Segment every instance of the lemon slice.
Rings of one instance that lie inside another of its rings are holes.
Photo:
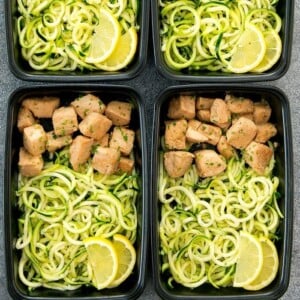
[[[111,71],[116,71],[122,69],[128,65],[133,59],[136,52],[138,40],[136,29],[132,26],[125,34],[121,35],[115,48],[111,55],[104,61],[101,63],[95,65],[102,70]]]
[[[86,239],[83,241],[87,251],[88,255],[88,261],[92,269],[93,273],[93,283],[98,290],[106,288],[114,279],[117,273],[118,269],[118,257],[114,247],[110,240],[99,237],[92,237]]]
[[[244,73],[248,72],[260,64],[263,59],[265,55],[266,50],[266,46],[264,37],[261,31],[254,25],[248,24],[244,31],[241,35],[236,45],[231,58],[227,66],[228,70],[234,73]]]
[[[246,232],[241,232],[240,236],[239,245],[239,252],[237,261],[236,266],[236,271],[234,276],[233,285],[235,287],[242,287],[247,285],[254,281],[260,273],[263,265],[263,252],[261,244],[257,238],[250,234]]]
[[[128,238],[122,235],[118,234],[116,234],[113,238],[113,245],[117,254],[119,264],[118,265],[118,270],[115,279],[110,283],[108,287],[110,288],[115,287],[119,285],[127,279],[132,272],[136,262],[136,252],[134,248]]]
[[[280,37],[278,33],[274,30],[269,30],[271,31],[267,31],[263,34],[265,41],[266,47],[266,51],[265,55],[259,65],[252,69],[251,71],[256,72],[263,72],[268,70],[272,68],[280,58],[282,51],[282,42]]]
[[[275,278],[278,271],[279,263],[278,255],[277,250],[273,242],[267,238],[261,238],[260,241],[262,246],[263,254],[263,263],[262,268],[259,274],[255,279],[254,281],[247,285],[245,285],[242,287],[248,290],[259,290],[269,285]]]
[[[102,62],[110,56],[116,47],[120,36],[121,29],[117,19],[113,16],[110,12],[103,8],[101,8],[99,14],[99,25],[95,29],[94,33],[92,37],[89,55],[86,59],[86,63],[98,63]]]

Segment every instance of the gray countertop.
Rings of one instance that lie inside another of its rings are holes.
[[[284,91],[288,97],[290,103],[291,111],[293,134],[294,170],[294,225],[292,259],[290,279],[289,287],[281,299],[300,299],[300,200],[300,152],[296,150],[300,149],[300,29],[300,0],[295,0],[294,32],[291,62],[288,72],[279,80],[260,84],[265,85],[272,85],[278,87]],[[0,46],[0,108],[0,169],[3,170],[4,166],[4,148],[6,124],[6,112],[9,95],[18,87],[32,85],[42,85],[46,83],[38,82],[32,83],[19,80],[10,72],[8,64],[5,31],[4,8],[2,3],[0,9]],[[144,96],[146,115],[146,124],[152,124],[153,108],[153,99],[165,88],[178,82],[171,82],[165,79],[155,70],[150,42],[148,61],[146,68],[138,77],[132,80],[119,82],[115,81],[110,83],[123,84],[128,85],[137,89],[140,94]],[[0,191],[2,196],[0,200],[0,300],[10,299],[6,286],[5,265],[4,245],[3,206],[3,179],[0,182]],[[145,289],[140,299],[153,300],[160,299],[153,289],[151,276],[151,272],[147,272],[147,279]],[[150,254],[149,257],[149,271],[151,268]]]

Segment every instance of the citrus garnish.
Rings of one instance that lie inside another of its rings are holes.
[[[121,29],[118,20],[107,10],[101,7],[99,14],[100,15],[99,20],[99,24],[95,29],[94,33],[92,37],[90,51],[88,56],[86,59],[86,63],[98,63],[102,62],[108,58],[112,53],[116,47],[120,36]]]
[[[278,33],[274,30],[270,30],[265,32],[264,32],[263,36],[264,36],[266,47],[266,52],[262,60],[259,64],[259,65],[252,69],[251,71],[256,72],[263,72],[268,70],[277,62],[280,57],[282,50],[282,42],[280,37]]]
[[[266,50],[266,46],[264,37],[261,31],[254,25],[248,24],[244,31],[241,35],[236,45],[231,58],[227,66],[228,70],[234,73],[245,73],[250,71],[257,66],[258,66],[263,59],[265,55]]]
[[[110,240],[99,237],[92,237],[86,239],[83,241],[87,251],[88,255],[88,261],[92,269],[93,273],[93,283],[98,290],[106,288],[115,278],[118,270],[118,257],[117,253],[113,244]]]
[[[114,280],[109,284],[109,288],[118,286],[120,284],[126,280],[132,272],[133,269],[135,265],[136,259],[136,252],[134,248],[128,238],[120,234],[117,234],[113,236],[113,245],[117,254],[118,260],[118,268],[116,276]]]
[[[110,56],[104,61],[95,65],[103,70],[110,71],[116,71],[121,69],[127,66],[132,60],[136,52],[138,39],[136,29],[132,26],[125,34],[121,35],[114,50]]]
[[[254,281],[260,273],[263,265],[263,252],[262,247],[260,242],[257,238],[250,234],[246,232],[240,232],[239,248],[239,252],[237,261],[236,266],[236,271],[234,276],[233,285],[235,287],[242,287],[247,285]]]
[[[262,245],[263,257],[263,263],[262,268],[258,276],[249,284],[243,286],[243,288],[247,289],[248,290],[259,290],[269,285],[274,279],[275,278],[278,271],[279,263],[277,250],[273,242],[267,238],[266,239],[265,237],[260,239],[261,247]]]

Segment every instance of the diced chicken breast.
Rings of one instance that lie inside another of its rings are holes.
[[[236,97],[230,94],[227,94],[225,97],[225,101],[231,113],[238,114],[244,114],[253,113],[254,109],[254,105],[252,100],[247,98],[241,97]]]
[[[92,160],[92,164],[93,168],[99,172],[99,173],[109,175],[114,174],[118,169],[120,157],[120,151],[117,149],[106,147],[102,147],[98,146]]]
[[[167,116],[171,119],[176,119],[176,120],[184,118],[185,119],[191,119],[195,118],[196,112],[195,101],[196,101],[194,96],[186,95],[179,95],[181,96],[172,99],[169,104]]]
[[[210,109],[210,121],[221,128],[226,128],[230,125],[231,121],[231,114],[227,106],[225,101],[221,99],[217,98],[216,98],[213,103]]]
[[[17,122],[17,126],[20,132],[23,132],[24,128],[32,125],[36,123],[36,121],[32,113],[29,109],[25,107],[21,107],[18,112]]]
[[[196,109],[199,110],[210,110],[211,107],[213,102],[214,102],[215,98],[201,97],[202,96],[198,97],[197,96],[196,103]]]
[[[270,118],[271,114],[271,109],[270,105],[266,102],[265,101],[263,102],[256,102],[254,105],[254,113],[253,111],[254,120],[255,124],[263,124],[268,122]]]
[[[257,130],[256,126],[253,121],[250,120],[244,117],[241,117],[228,129],[226,133],[227,141],[229,144],[238,149],[245,149],[255,137]]]
[[[124,156],[128,156],[131,152],[133,148],[135,136],[135,132],[132,130],[125,127],[119,126],[115,126],[112,132],[111,137],[109,144],[109,147],[120,150],[120,151]]]
[[[187,145],[186,144],[186,132],[188,127],[188,123],[187,120],[182,119],[180,120],[169,121],[165,122],[165,144],[168,149],[173,150],[185,150]]]
[[[21,147],[19,151],[19,160],[18,164],[21,175],[28,177],[36,176],[40,174],[43,168],[43,160],[41,155],[34,156],[29,153],[24,147]]]
[[[127,102],[115,101],[110,101],[107,106],[105,111],[105,115],[112,121],[113,125],[120,126],[124,126],[129,124],[131,119],[132,106],[131,104]]]
[[[199,120],[203,122],[210,122],[210,110],[197,110],[196,115],[198,120]]]
[[[129,174],[131,174],[133,170],[134,166],[134,160],[126,157],[121,157],[119,161],[118,169],[122,172]]]
[[[107,133],[99,140],[94,140],[94,145],[96,145],[104,147],[109,147],[109,134]]]
[[[46,148],[47,136],[45,131],[43,127],[39,124],[35,124],[28,127],[24,128],[23,135],[23,144],[26,150],[32,155],[37,156],[45,152]]]
[[[78,124],[77,115],[74,108],[71,106],[67,106],[69,107],[61,107],[55,110],[52,117],[52,121],[55,134],[58,136],[63,136],[70,135],[76,131],[78,130]]]
[[[102,114],[104,113],[105,109],[105,105],[100,98],[92,94],[87,94],[83,96],[76,99],[69,104],[74,108],[76,112],[80,117],[82,119],[84,119],[88,114],[92,112],[96,112]]]
[[[269,146],[265,145],[254,141],[249,144],[245,150],[244,154],[244,158],[247,164],[255,171],[259,174],[262,175],[264,174],[267,167],[268,166],[273,155],[273,151]]]
[[[216,126],[203,123],[202,123],[198,129],[198,131],[199,131],[208,138],[207,143],[214,145],[216,145],[218,142],[222,134],[222,129]]]
[[[71,135],[63,136],[58,136],[53,132],[55,131],[51,131],[46,133],[47,137],[46,148],[46,150],[50,152],[54,152],[59,149],[63,148],[63,147],[71,144],[72,143],[72,139]]]
[[[70,147],[70,162],[72,166],[75,171],[79,171],[80,170],[80,166],[87,162],[90,157],[91,153],[91,149],[93,144],[93,139],[80,135],[79,135],[74,138],[72,143]]]
[[[92,112],[86,116],[79,124],[79,128],[81,133],[86,136],[93,138],[96,140],[99,140],[108,132],[112,125],[112,121],[102,114],[94,112]]]
[[[60,103],[60,99],[58,97],[50,96],[46,96],[42,97],[34,97],[26,98],[26,99],[22,101],[22,105],[31,111],[35,117],[40,118],[51,118],[55,110],[59,107]]]
[[[271,138],[277,134],[277,130],[274,124],[267,122],[269,123],[259,124],[257,126],[257,133],[255,139],[255,141],[261,143],[265,143]]]
[[[208,141],[208,137],[202,133],[199,129],[200,125],[201,127],[201,122],[200,122],[196,120],[190,120],[188,123],[188,128],[186,132],[186,140],[191,143],[199,143]]]
[[[220,154],[228,160],[236,155],[236,150],[228,143],[226,137],[222,135],[217,145],[217,149]]]
[[[209,149],[203,149],[205,150],[200,150],[196,152],[195,153],[195,160],[198,173],[200,177],[208,177],[215,176],[223,172],[226,168],[226,162],[224,158],[225,157],[223,157],[213,150]]]
[[[164,154],[164,165],[167,172],[169,176],[173,178],[177,178],[183,176],[190,167],[192,164],[194,156],[195,155],[191,153],[186,151],[169,151]]]

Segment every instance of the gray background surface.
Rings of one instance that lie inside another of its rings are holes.
[[[277,86],[286,93],[290,102],[292,122],[293,134],[294,170],[294,182],[295,186],[294,203],[294,223],[292,259],[290,282],[288,289],[281,299],[300,299],[300,194],[300,89],[300,0],[295,0],[294,32],[291,63],[288,71],[280,80],[259,84]],[[6,124],[6,112],[9,95],[18,87],[32,85],[42,85],[45,83],[40,82],[32,83],[19,80],[13,76],[9,69],[7,55],[5,30],[4,9],[3,4],[0,4],[0,100],[0,170],[4,169],[4,148]],[[166,80],[155,70],[153,61],[152,48],[152,43],[149,43],[148,63],[144,71],[136,78],[132,80],[124,82],[115,81],[110,83],[125,84],[137,89],[140,94],[144,96],[146,115],[146,123],[149,124],[148,137],[148,142],[150,137],[153,112],[153,101],[161,91],[168,86],[178,83]],[[3,205],[3,182],[1,179],[0,184],[0,290],[0,300],[11,299],[8,294],[6,286],[4,246]],[[145,290],[139,299],[153,300],[160,299],[153,289],[150,268],[150,256],[149,259],[149,272],[147,272],[147,280]],[[150,148],[150,141],[148,145]],[[149,248],[149,254],[151,249]]]

